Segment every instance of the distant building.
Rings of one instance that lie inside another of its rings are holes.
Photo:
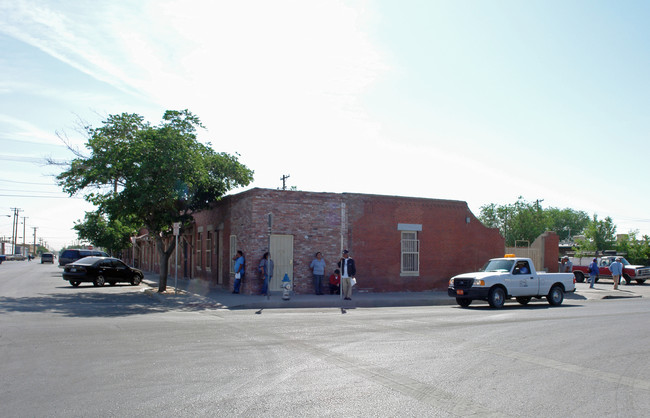
[[[195,214],[194,228],[183,236],[179,245],[179,276],[207,280],[215,286],[231,287],[234,275],[232,257],[238,249],[244,252],[246,260],[246,275],[242,285],[244,293],[258,293],[262,287],[256,268],[264,253],[269,250],[276,266],[270,290],[279,290],[285,273],[292,282],[295,293],[314,293],[309,265],[316,252],[321,252],[327,263],[326,277],[336,268],[343,249],[348,249],[356,262],[358,289],[372,292],[421,291],[446,288],[450,277],[463,272],[478,270],[489,258],[504,256],[505,242],[498,230],[486,227],[471,213],[466,202],[445,200],[346,193],[320,193],[256,188],[216,201],[211,209]],[[134,254],[140,268],[151,271],[159,271],[158,256],[153,240],[139,237]],[[172,254],[169,271],[172,278],[176,268]]]

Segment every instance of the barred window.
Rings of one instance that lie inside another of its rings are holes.
[[[197,253],[197,268],[200,269],[202,268],[203,264],[202,242],[202,234],[199,232],[197,235],[196,249]]]
[[[402,231],[401,236],[401,274],[408,275],[419,275],[419,241],[417,238],[417,231]]]
[[[212,232],[207,230],[206,237],[205,262],[206,270],[210,270],[211,269],[212,247]]]

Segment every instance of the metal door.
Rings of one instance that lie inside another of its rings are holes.
[[[272,279],[270,285],[270,290],[274,291],[278,291],[282,289],[282,281],[286,273],[293,284],[293,235],[270,235],[270,256],[274,263],[274,270]]]

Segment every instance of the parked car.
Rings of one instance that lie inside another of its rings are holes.
[[[21,254],[9,254],[11,255],[6,255],[6,261],[23,261],[27,259],[28,258]]]
[[[62,252],[59,257],[59,266],[61,267],[85,257],[93,256],[98,257],[109,257],[109,255],[102,251],[95,250],[73,249],[67,249]]]
[[[6,260],[6,255],[0,255],[0,264],[2,264],[2,262]]]
[[[54,263],[54,255],[51,253],[42,253],[41,256],[41,264],[46,263]]]
[[[143,271],[130,267],[120,260],[112,257],[85,257],[72,263],[65,265],[62,275],[64,280],[69,282],[72,286],[77,287],[83,282],[91,282],[96,286],[102,286],[106,283],[113,285],[119,282],[127,282],[133,285],[139,285],[143,278]]]

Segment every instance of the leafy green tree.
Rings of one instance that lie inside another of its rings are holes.
[[[578,247],[579,253],[589,253],[597,251],[601,251],[614,249],[616,244],[616,228],[610,216],[600,221],[595,213],[589,222],[584,231],[585,240],[579,240],[577,247]]]
[[[625,254],[626,259],[633,264],[650,265],[650,237],[647,235],[642,236],[639,240],[637,237],[639,231],[630,231],[627,235],[622,235],[620,240],[617,241],[616,246],[617,253]]]
[[[479,219],[488,227],[498,228],[505,239],[507,246],[514,246],[517,241],[527,241],[532,243],[539,235],[545,231],[544,211],[539,204],[539,200],[533,203],[525,201],[521,195],[514,204],[500,205],[493,204],[485,205],[480,208],[480,212]]]
[[[553,208],[544,209],[545,217],[546,230],[554,231],[559,235],[560,241],[567,240],[572,240],[572,237],[576,235],[582,234],[588,224],[590,219],[588,214],[583,211],[577,211],[567,208],[563,209]]]
[[[488,227],[498,228],[506,240],[506,246],[514,246],[516,242],[522,240],[532,242],[541,234],[546,231],[557,231],[561,241],[575,235],[582,233],[589,222],[589,216],[585,212],[568,209],[549,208],[545,209],[541,207],[539,199],[533,202],[528,202],[520,196],[515,204],[499,205],[493,204],[485,205],[480,208],[479,219]]]
[[[147,228],[150,234],[156,241],[160,259],[160,277],[159,292],[166,289],[169,259],[174,249],[175,242],[171,237],[173,222],[180,222],[184,227],[190,224],[194,212],[204,209],[235,187],[248,185],[253,180],[253,172],[238,161],[237,157],[224,153],[217,153],[209,146],[199,142],[196,137],[196,129],[202,127],[199,118],[187,110],[165,112],[162,122],[155,126],[145,123],[143,118],[136,114],[111,115],[99,129],[88,128],[89,139],[85,147],[91,152],[89,157],[79,156],[57,178],[64,191],[72,195],[85,192],[85,198],[97,206],[99,211],[108,215],[109,219],[128,219]]]
[[[84,220],[77,222],[73,228],[77,231],[79,239],[86,240],[95,246],[103,248],[114,254],[131,246],[130,238],[137,233],[137,228],[136,224],[115,219],[110,219],[96,210],[95,212],[86,212]]]

